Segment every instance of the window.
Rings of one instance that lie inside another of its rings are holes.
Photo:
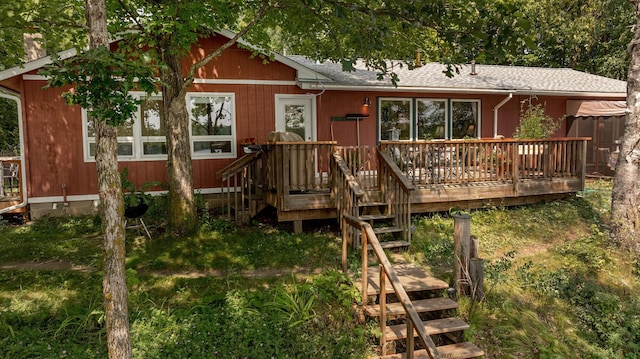
[[[476,138],[480,136],[480,100],[470,99],[402,98],[380,98],[378,109],[379,128],[378,139],[383,140],[415,140],[438,139],[459,139],[467,137]]]
[[[451,116],[452,128],[451,139],[461,139],[467,137],[479,137],[479,122],[480,118],[479,113],[479,100],[451,100],[452,112]]]
[[[127,122],[116,128],[118,145],[118,156],[122,158],[131,158],[135,156],[134,146],[133,121],[129,120]],[[86,131],[85,137],[88,141],[85,141],[85,152],[90,160],[95,159],[96,149],[96,142],[95,131],[92,118],[83,110],[83,118],[84,128]]]
[[[417,135],[416,139],[420,140],[435,139],[445,139],[447,132],[447,101],[443,99],[417,99]]]
[[[163,101],[161,97],[154,96],[149,98],[139,97],[142,101],[140,105],[139,114],[141,129],[141,133],[140,140],[143,156],[162,156],[167,154],[166,139],[166,134],[162,112]]]
[[[188,93],[187,102],[190,121],[189,128],[192,158],[232,158],[236,156],[235,126],[235,98],[232,94],[196,93]],[[162,97],[157,95],[146,97],[141,93],[134,93],[141,101],[135,118],[117,128],[118,140],[118,154],[119,160],[129,161],[142,160],[163,160],[167,159],[166,132],[162,108],[163,104]],[[85,161],[95,161],[96,139],[92,121],[83,109],[83,128]]]
[[[382,98],[380,101],[379,112],[380,110],[379,137],[382,140],[410,140],[412,137],[412,133],[413,103],[411,99],[396,99]]]
[[[192,153],[193,157],[235,157],[235,119],[234,98],[233,94],[192,93],[188,95],[188,101],[190,116],[190,129]]]

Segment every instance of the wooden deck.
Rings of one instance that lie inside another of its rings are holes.
[[[20,205],[23,201],[24,195],[23,191],[22,172],[22,164],[19,158],[15,157],[0,157],[0,167],[2,174],[2,178],[0,184],[0,213],[15,214],[22,214],[26,216],[27,212],[27,207],[16,208],[12,210],[7,209]]]
[[[435,141],[384,141],[377,147],[340,147],[334,142],[276,142],[262,145],[262,152],[240,160],[217,174],[225,181],[224,187],[235,196],[241,193],[249,216],[255,215],[250,211],[268,205],[277,208],[278,221],[298,221],[329,218],[337,218],[340,205],[336,202],[345,195],[338,190],[336,173],[343,172],[349,175],[361,191],[359,201],[380,201],[382,196],[389,196],[383,182],[390,178],[389,172],[412,188],[409,192],[411,213],[446,211],[454,207],[468,209],[499,205],[514,205],[534,203],[568,195],[584,189],[587,138],[564,138],[543,140],[477,140]],[[340,168],[331,157],[337,154],[344,168]],[[381,166],[381,155],[387,163]]]

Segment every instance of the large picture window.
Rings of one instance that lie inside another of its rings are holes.
[[[447,139],[478,138],[480,134],[481,117],[480,112],[480,100],[472,99],[448,99],[426,98],[378,98],[378,106],[378,139],[383,140],[414,140]]]
[[[188,102],[190,111],[190,129],[192,153],[193,157],[235,157],[235,119],[234,98],[233,94],[196,93],[188,94]]]
[[[192,158],[232,158],[236,156],[235,126],[235,98],[233,94],[205,93],[190,93],[186,95],[190,122],[189,130]],[[118,142],[118,159],[124,161],[147,160],[162,160],[167,159],[166,132],[162,109],[163,105],[162,97],[158,95],[145,97],[143,93],[132,93],[142,101],[134,118],[117,128]],[[85,161],[95,161],[96,139],[92,120],[83,109],[83,128]]]

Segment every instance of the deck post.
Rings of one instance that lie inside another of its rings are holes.
[[[467,288],[469,284],[469,267],[470,249],[471,245],[470,240],[470,222],[471,216],[467,214],[454,214],[454,252],[456,264],[455,271],[455,283],[457,292],[461,295],[467,293]]]

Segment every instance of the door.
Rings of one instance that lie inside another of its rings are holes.
[[[315,97],[307,95],[276,95],[276,130],[296,133],[302,137],[305,141],[316,141],[315,124]]]

